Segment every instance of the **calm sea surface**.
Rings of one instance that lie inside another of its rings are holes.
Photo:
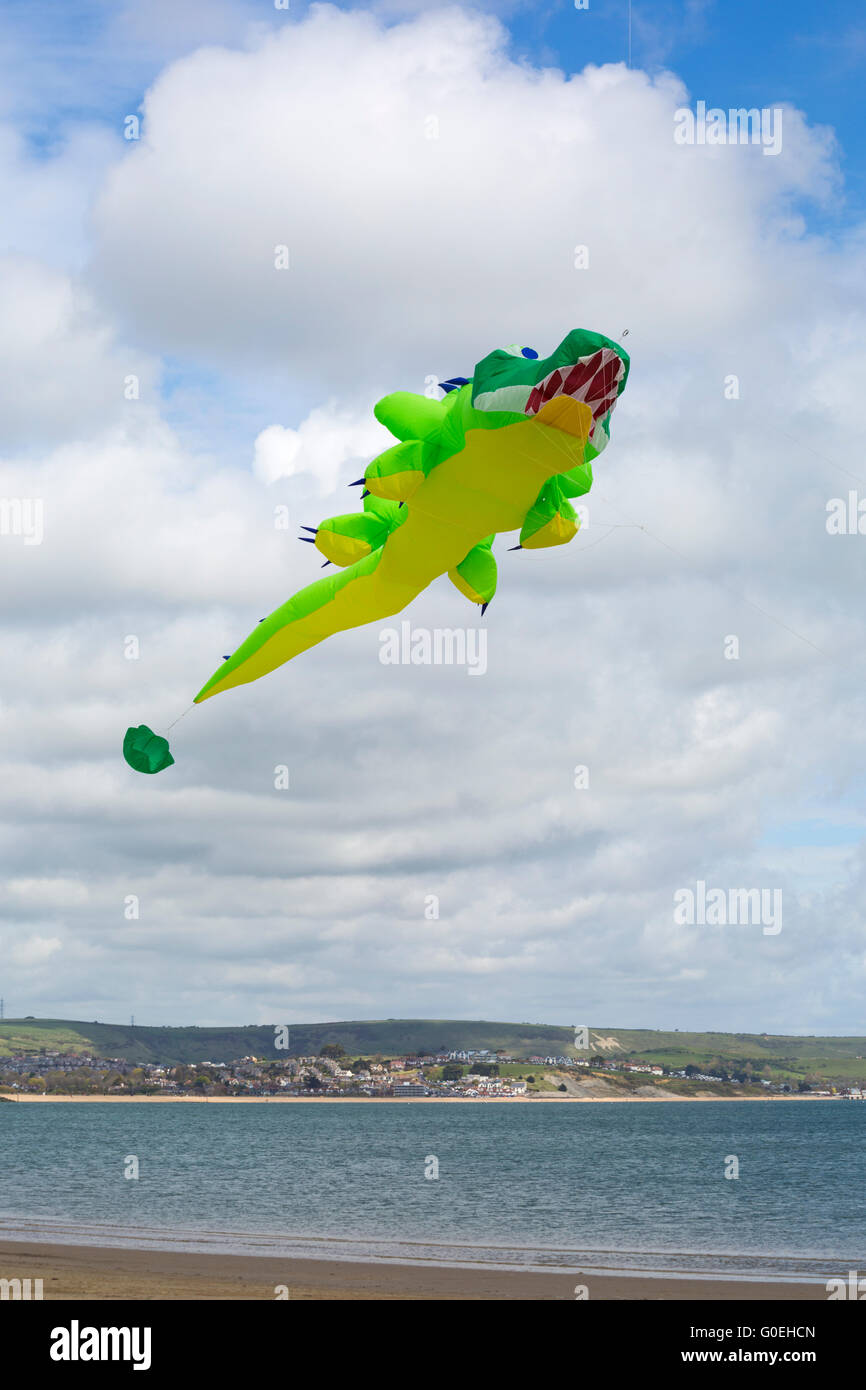
[[[866,1105],[839,1101],[485,1105],[455,1101],[438,1104],[168,1104],[100,1103],[0,1104],[0,1237],[286,1255],[558,1268],[587,1272],[610,1269],[824,1278],[866,1266]],[[725,1180],[725,1159],[738,1156],[740,1178]],[[123,1177],[127,1155],[138,1158],[138,1180]],[[436,1159],[439,1179],[425,1178]]]

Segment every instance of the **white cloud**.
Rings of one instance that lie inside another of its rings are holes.
[[[42,263],[16,256],[0,257],[0,449],[32,451],[51,444],[91,437],[115,421],[128,420],[132,410],[152,412],[155,399],[156,364],[143,353],[118,345],[112,323],[96,309],[87,291],[72,277]],[[136,391],[139,399],[131,406],[127,396]]]
[[[48,938],[33,936],[13,944],[9,952],[9,957],[14,964],[24,970],[28,970],[41,965],[62,949],[62,942],[56,937]]]
[[[168,68],[147,95],[142,141],[114,171],[96,208],[94,279],[150,346],[271,371],[276,363],[320,393],[423,387],[425,375],[463,373],[498,343],[531,338],[546,351],[576,322],[635,332],[635,342],[669,353],[700,351],[711,337],[736,338],[743,323],[775,312],[801,248],[786,246],[789,199],[804,194],[825,198],[835,176],[829,137],[786,108],[784,148],[775,160],[752,148],[686,148],[673,143],[673,112],[688,95],[673,76],[651,79],[622,65],[589,69],[572,77],[513,62],[505,53],[505,33],[494,19],[452,8],[385,29],[368,14],[319,6],[249,51],[204,49]],[[574,247],[589,246],[590,270],[574,269]],[[274,247],[289,246],[290,269],[274,269]],[[776,275],[766,275],[767,244],[772,242]],[[809,282],[799,282],[803,299],[815,302]]]
[[[0,125],[0,203],[4,210],[0,242],[0,255],[16,254],[72,269],[79,269],[87,247],[86,223],[93,197],[104,179],[108,166],[118,155],[118,137],[97,126],[65,123],[62,136],[52,151],[36,158],[21,133],[10,124]]]
[[[315,408],[297,429],[275,425],[269,426],[256,437],[254,448],[254,471],[257,477],[267,484],[305,472],[314,473],[323,491],[332,491],[346,464],[353,460],[363,460],[360,473],[368,460],[394,443],[393,438],[375,419],[370,412],[364,415],[342,410],[333,401],[326,406]]]

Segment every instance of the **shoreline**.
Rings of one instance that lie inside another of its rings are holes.
[[[483,1104],[592,1103],[596,1104],[621,1103],[667,1103],[767,1101],[840,1101],[840,1096],[790,1095],[719,1096],[703,1094],[691,1096],[678,1095],[640,1096],[584,1096],[539,1094],[532,1096],[425,1097],[301,1096],[204,1096],[172,1095],[28,1094],[10,1095],[0,1094],[0,1104],[6,1100],[18,1103],[112,1103],[260,1104],[264,1103],[287,1104],[418,1104]]]
[[[0,1240],[0,1278],[42,1279],[45,1301],[190,1300],[302,1300],[517,1301],[575,1300],[576,1285],[586,1287],[590,1299],[657,1301],[827,1301],[826,1284],[694,1275],[612,1273],[598,1274],[456,1266],[250,1255],[238,1255]]]

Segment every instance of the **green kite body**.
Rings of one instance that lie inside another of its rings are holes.
[[[263,675],[339,631],[387,618],[401,611],[439,575],[447,573],[460,592],[484,609],[494,594],[497,572],[492,546],[497,533],[519,530],[519,548],[534,549],[567,543],[580,525],[569,500],[590,490],[593,461],[608,443],[610,414],[627,381],[630,360],[621,346],[601,335],[575,329],[546,359],[519,345],[497,350],[478,362],[471,379],[455,378],[440,384],[447,394],[440,400],[397,391],[375,406],[375,416],[399,441],[368,464],[364,478],[363,510],[327,519],[307,538],[338,571],[307,586],[262,621],[193,698],[196,704]],[[129,736],[149,729],[128,731],[123,755],[137,771],[158,771]]]

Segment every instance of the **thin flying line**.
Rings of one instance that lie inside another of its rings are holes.
[[[189,707],[168,726],[166,732],[170,731],[173,726],[196,706],[194,702]]]
[[[631,69],[632,47],[632,0],[628,0],[628,59],[627,66]]]
[[[577,552],[578,555],[585,553],[588,549],[593,548],[609,537],[612,533],[613,529],[641,529],[635,524],[610,524],[606,532],[596,540],[584,545],[579,546]]]
[[[856,482],[866,486],[866,479],[855,474],[826,455],[819,452],[806,442],[791,435],[783,430],[775,431],[796,445],[805,449],[817,458],[837,469]]]
[[[711,578],[710,582],[717,584],[780,627],[796,637],[824,657],[830,659],[830,655],[811,640],[721,579]],[[691,558],[652,532],[645,524],[633,523],[659,544],[697,570],[698,566]],[[628,515],[602,495],[598,494],[603,502],[613,507],[623,515]]]

